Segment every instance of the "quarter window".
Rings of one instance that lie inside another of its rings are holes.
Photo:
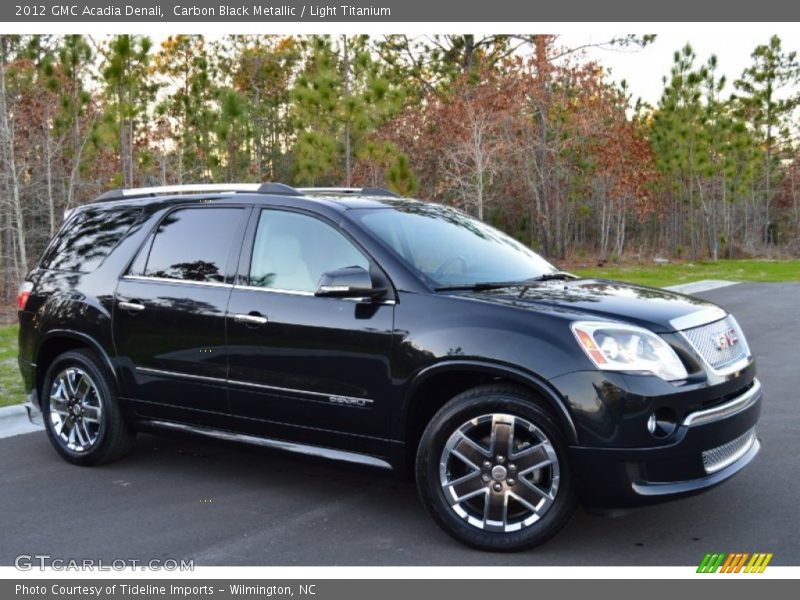
[[[244,213],[243,209],[233,208],[191,208],[177,210],[170,213],[161,221],[155,234],[143,274],[150,277],[203,282],[224,282],[226,267],[232,250],[240,240],[237,235]]]
[[[291,291],[314,292],[322,273],[345,267],[358,266],[369,270],[369,261],[342,233],[317,218],[294,212],[271,210],[263,210],[260,216],[252,254],[249,283],[253,286]]]
[[[77,213],[55,238],[46,251],[40,263],[41,268],[64,271],[88,273],[95,270],[130,229],[140,218],[142,211],[138,209],[106,210],[85,209]]]

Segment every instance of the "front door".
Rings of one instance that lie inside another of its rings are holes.
[[[250,253],[244,252],[246,284],[234,286],[228,312],[229,391],[232,413],[236,416],[260,420],[265,434],[272,431],[268,423],[285,425],[283,433],[311,441],[314,431],[332,431],[380,436],[385,434],[389,412],[390,368],[394,304],[392,300],[364,301],[317,297],[313,294],[323,272],[349,266],[375,267],[361,250],[333,224],[307,213],[278,209],[264,209],[252,216],[257,220]]]
[[[213,422],[213,414],[228,413],[226,386],[227,366],[225,330],[225,313],[232,288],[232,279],[249,208],[198,206],[173,210],[164,217],[143,247],[128,273],[120,279],[116,293],[113,318],[114,340],[122,381],[124,395],[134,399],[138,413]]]

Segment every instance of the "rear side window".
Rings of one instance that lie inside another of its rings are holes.
[[[114,210],[83,210],[74,215],[55,238],[46,251],[40,262],[40,268],[64,271],[88,273],[96,269],[131,228],[141,218],[142,212],[141,208]]]
[[[145,276],[199,282],[224,282],[226,268],[233,249],[239,247],[242,238],[238,235],[245,211],[240,208],[190,208],[172,211],[160,223],[155,233],[143,273]]]

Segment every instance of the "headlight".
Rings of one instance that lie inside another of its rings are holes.
[[[571,323],[571,328],[580,346],[597,368],[602,370],[650,372],[667,381],[679,380],[687,378],[687,372],[683,364],[675,352],[662,338],[646,329],[630,325],[601,322],[586,322],[580,321]]]

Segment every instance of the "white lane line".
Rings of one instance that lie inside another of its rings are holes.
[[[741,283],[737,281],[717,280],[703,280],[689,283],[670,286],[665,287],[664,289],[685,294],[694,294],[720,288],[732,286]]]
[[[28,418],[27,411],[23,404],[18,404],[0,408],[0,439],[42,430],[43,426],[31,424]]]

